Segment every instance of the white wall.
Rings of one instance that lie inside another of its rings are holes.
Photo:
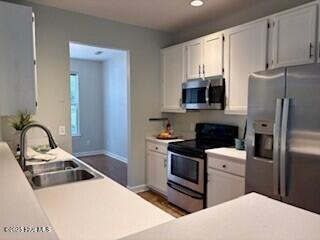
[[[69,81],[69,41],[83,43],[89,45],[130,50],[130,97],[131,103],[130,107],[131,115],[129,139],[133,145],[129,147],[128,154],[129,158],[128,165],[128,186],[137,186],[145,183],[145,136],[158,130],[154,125],[149,123],[148,118],[152,116],[160,116],[160,49],[170,44],[173,38],[171,34],[107,20],[86,15],[35,4],[25,1],[15,0],[19,4],[23,4],[32,6],[36,16],[36,31],[38,74],[39,108],[36,119],[49,127],[60,146],[68,151],[72,151],[71,147],[70,120]],[[58,125],[66,125],[67,136],[58,136]]]
[[[2,141],[2,120],[0,117],[0,141]]]
[[[127,55],[125,51],[122,53],[114,54],[112,57],[103,63],[103,71],[104,79],[103,83],[104,95],[104,134],[105,148],[106,152],[123,161],[128,162],[128,107],[127,100],[128,102],[127,87]]]
[[[70,71],[78,74],[79,79],[80,123],[80,136],[76,136],[72,137],[72,147],[73,153],[79,153],[103,150],[104,139],[103,134],[104,125],[103,122],[103,81],[102,62],[94,61],[71,59],[70,62]]]

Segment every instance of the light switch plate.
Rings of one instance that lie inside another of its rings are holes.
[[[59,126],[59,135],[63,136],[66,135],[66,130],[65,126]]]

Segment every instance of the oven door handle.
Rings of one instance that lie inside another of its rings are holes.
[[[199,195],[201,194],[192,193],[191,191],[187,191],[180,187],[172,184],[169,182],[166,184],[173,189],[183,194],[190,196],[191,198],[198,199],[203,199],[203,196]]]

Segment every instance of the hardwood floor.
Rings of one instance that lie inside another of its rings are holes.
[[[94,156],[82,157],[78,158],[86,163],[125,187],[127,186],[127,164],[120,161],[104,155],[96,155]],[[178,218],[186,215],[188,213],[173,205],[167,201],[164,197],[157,193],[152,191],[147,191],[145,192],[138,193],[139,196],[171,215],[176,218]]]
[[[127,185],[127,164],[118,160],[112,158],[105,155],[96,155],[94,156],[82,157],[78,158],[83,161],[92,167],[96,169],[105,175],[109,177],[120,184],[126,187]]]
[[[137,194],[142,197],[142,198],[156,206],[169,214],[176,218],[182,217],[188,214],[188,213],[181,209],[175,206],[170,203],[163,197],[159,194],[152,191],[145,191],[147,192],[142,192]]]

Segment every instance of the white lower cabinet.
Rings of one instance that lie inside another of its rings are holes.
[[[161,193],[166,195],[167,189],[167,156],[164,154],[156,152],[150,151],[148,151],[147,156],[147,185],[155,190],[160,192]]]
[[[244,187],[245,182],[244,177],[234,175],[213,169],[209,168],[208,171],[208,181],[207,206],[209,207],[225,202],[244,195]]]
[[[207,189],[207,207],[209,207],[228,201],[232,200],[245,194],[245,166],[246,152],[237,150],[232,148],[220,148],[220,149],[207,150],[208,158],[208,163],[207,172],[208,176]]]
[[[147,140],[146,152],[147,162],[146,174],[147,186],[152,189],[164,195],[168,194],[167,193],[167,148],[168,142],[166,141],[163,142],[159,141],[155,141]]]

